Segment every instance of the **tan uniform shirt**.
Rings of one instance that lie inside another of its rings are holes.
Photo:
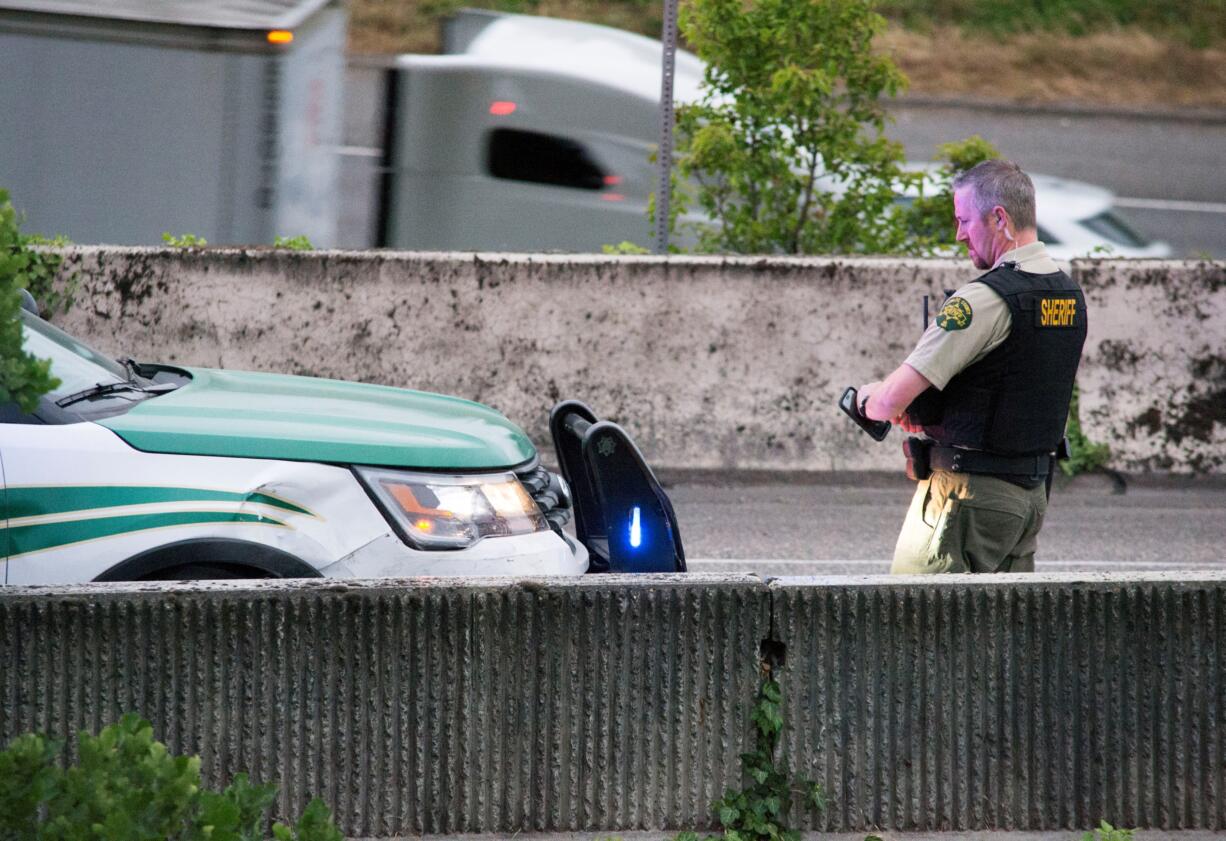
[[[943,390],[955,375],[986,356],[1006,339],[1011,329],[1011,317],[1005,301],[985,284],[973,281],[960,288],[945,303],[934,321],[927,329],[905,363],[922,375],[939,390]],[[1035,242],[1005,253],[997,263],[1014,262],[1021,271],[1038,274],[1056,272],[1060,268],[1049,256],[1043,242]]]

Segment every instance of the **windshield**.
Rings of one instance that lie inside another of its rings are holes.
[[[128,377],[124,367],[27,311],[21,310],[23,328],[23,349],[37,359],[51,359],[51,374],[62,382],[49,395],[53,401],[100,384],[128,381]]]
[[[1148,240],[1138,232],[1120,215],[1109,210],[1081,222],[1088,228],[1100,236],[1115,244],[1138,248],[1144,248],[1150,244]]]

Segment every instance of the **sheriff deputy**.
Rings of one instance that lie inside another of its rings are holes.
[[[1033,571],[1037,537],[1044,520],[1057,452],[1061,445],[1087,326],[1085,298],[1079,286],[1054,263],[1038,238],[1032,180],[1014,162],[990,159],[959,175],[953,182],[957,241],[964,244],[975,267],[986,272],[947,299],[907,359],[884,380],[859,387],[860,412],[875,420],[891,420],[908,432],[924,434],[905,443],[909,474],[919,482],[897,542],[892,573],[991,572]]]

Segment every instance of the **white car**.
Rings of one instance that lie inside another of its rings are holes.
[[[1149,240],[1131,226],[1114,207],[1114,194],[1106,189],[1078,181],[1043,175],[1032,175],[1036,196],[1036,211],[1039,227],[1039,237],[1055,260],[1067,260],[1089,256],[1137,258],[1165,258],[1171,256],[1171,247],[1165,242]]]
[[[14,404],[0,405],[0,443],[6,512],[0,582],[11,585],[117,580],[270,577],[393,577],[422,575],[579,574],[589,571],[677,571],[685,569],[673,509],[631,441],[615,424],[599,422],[582,403],[560,403],[551,418],[563,472],[576,486],[577,538],[563,530],[573,505],[567,480],[542,468],[533,442],[516,426],[489,407],[456,398],[384,386],[311,378],[113,361],[28,311],[21,311],[25,349],[50,361],[60,384],[29,414]]]

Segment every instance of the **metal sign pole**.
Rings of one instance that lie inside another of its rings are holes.
[[[662,40],[663,51],[660,108],[660,127],[658,153],[658,178],[655,207],[655,254],[668,254],[671,187],[671,177],[674,113],[674,83],[677,28],[678,0],[664,0],[664,10]]]

